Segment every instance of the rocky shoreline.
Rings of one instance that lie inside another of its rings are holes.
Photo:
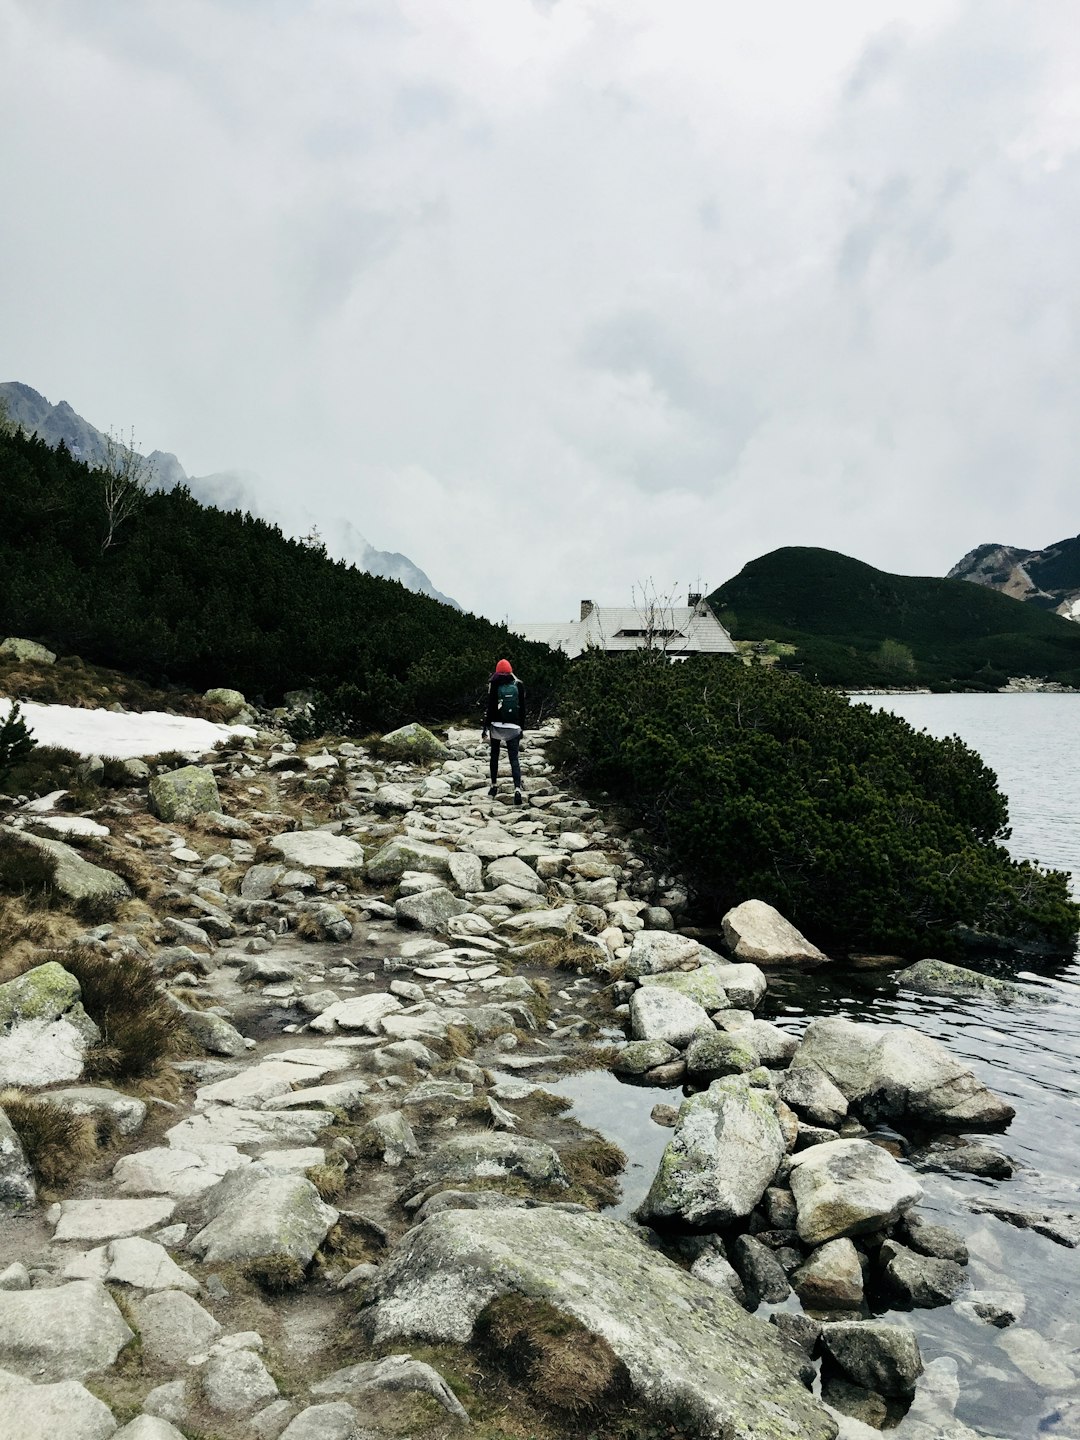
[[[525,747],[527,805],[489,798],[478,732],[450,730],[446,743],[408,726],[376,744],[293,745],[279,731],[239,737],[193,766],[127,761],[126,784],[89,816],[71,812],[62,795],[14,802],[0,827],[7,843],[46,855],[71,902],[112,904],[114,919],[71,928],[0,988],[0,1233],[0,1388],[11,1435],[140,1440],[442,1435],[670,1434],[740,1440],[871,1435],[899,1420],[912,1440],[975,1435],[953,1419],[939,1361],[925,1368],[914,1332],[875,1313],[952,1303],[965,1285],[963,1239],[917,1214],[921,1188],[909,1159],[947,1144],[953,1166],[1008,1166],[1001,1153],[957,1134],[1007,1125],[1012,1110],[941,1046],[910,1028],[819,1019],[799,1038],[757,1016],[772,967],[829,963],[775,913],[751,900],[726,917],[724,956],[677,930],[687,899],[672,877],[657,876],[585,801],[561,789],[545,758],[550,726]],[[690,1094],[655,1118],[673,1133],[635,1223],[606,1218],[624,1156],[576,1122],[547,1084],[589,1068]],[[173,1084],[99,1082],[85,1072],[109,1041],[75,972],[88,954],[111,967],[151,967],[188,1052],[165,1065]],[[18,1117],[39,1100],[97,1126],[98,1148],[62,1196],[42,1194],[21,1146]],[[1007,1323],[1008,1297],[968,1295],[988,1324]],[[963,972],[915,970],[924,984],[963,984]]]

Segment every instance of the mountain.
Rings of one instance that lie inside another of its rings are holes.
[[[1055,612],[1066,619],[1080,622],[1080,535],[1060,541],[1041,550],[1028,550],[996,544],[983,544],[972,550],[948,572],[948,578],[970,581]]]
[[[109,437],[77,414],[66,401],[54,405],[29,386],[18,382],[0,383],[0,406],[10,419],[55,448],[62,440],[73,457],[95,467],[104,464],[108,453]],[[240,510],[275,524],[279,518],[267,512],[260,499],[260,477],[243,470],[229,470],[202,476],[189,476],[175,454],[154,449],[145,458],[152,471],[151,488],[168,491],[184,485],[199,502],[227,511]],[[320,537],[329,555],[372,575],[400,581],[407,588],[460,610],[459,603],[436,589],[427,574],[401,553],[380,551],[368,542],[347,518],[339,517],[328,523]],[[310,517],[303,528],[310,534],[314,529],[314,517]]]
[[[782,655],[778,663],[826,683],[854,687],[889,685],[926,686],[935,689],[997,689],[1019,675],[1080,686],[1080,631],[1061,617],[988,588],[955,579],[893,575],[837,552],[810,547],[786,547],[754,560],[709,598],[721,619],[741,640],[774,640],[797,647],[794,655]]]

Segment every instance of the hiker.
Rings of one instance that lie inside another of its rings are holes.
[[[515,675],[509,661],[500,658],[490,679],[487,703],[482,729],[482,739],[490,739],[490,779],[489,797],[496,796],[500,741],[506,744],[514,786],[514,804],[520,806],[522,802],[522,787],[519,757],[519,748],[524,730],[525,708],[525,686]]]

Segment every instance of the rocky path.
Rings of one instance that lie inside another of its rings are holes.
[[[150,899],[82,937],[117,966],[134,955],[151,962],[183,1018],[193,1054],[175,1063],[179,1092],[84,1084],[96,1031],[58,957],[0,989],[0,1081],[101,1120],[112,1136],[108,1152],[64,1199],[44,1208],[0,1108],[0,1437],[145,1440],[443,1435],[469,1423],[479,1435],[580,1433],[581,1415],[641,1414],[694,1436],[857,1436],[904,1413],[924,1367],[911,1331],[869,1318],[875,1284],[916,1304],[949,1301],[965,1282],[955,1236],[917,1222],[918,1180],[873,1135],[881,1122],[953,1130],[1004,1123],[1002,1104],[932,1042],[839,1021],[817,1022],[802,1043],[753,1015],[768,985],[759,960],[800,954],[779,916],[732,912],[727,959],[675,930],[686,898],[669,878],[656,876],[585,802],[557,787],[546,759],[550,728],[525,746],[526,804],[515,808],[507,780],[491,799],[479,733],[451,730],[444,745],[409,727],[371,752],[349,742],[302,750],[270,733],[163,776],[131,761],[131,788],[79,825],[55,798],[16,811],[13,828],[64,863],[72,888],[117,885],[110,863],[122,849]],[[662,1120],[676,1126],[636,1225],[598,1214],[617,1194],[619,1152],[577,1124],[545,1084],[593,1067],[697,1092]],[[902,1434],[924,1440],[946,1431],[918,1399]],[[807,1389],[822,1355],[840,1421]],[[529,1429],[501,1428],[508,1395],[518,1397]],[[746,1313],[763,1303],[772,1325]]]

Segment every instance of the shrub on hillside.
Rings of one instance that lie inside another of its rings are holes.
[[[37,743],[33,738],[25,722],[19,704],[13,704],[4,718],[0,720],[0,782],[4,782],[17,765],[29,758]]]
[[[857,704],[783,672],[701,657],[673,666],[645,653],[623,657],[587,656],[571,669],[564,694],[561,757],[586,783],[602,787],[632,806],[659,847],[691,880],[701,901],[717,913],[749,897],[768,901],[819,942],[949,956],[958,950],[958,926],[1059,953],[1071,953],[1080,923],[1064,874],[1012,859],[999,842],[1007,837],[1007,807],[992,771],[959,739],[938,740],[917,732],[897,716]]]

